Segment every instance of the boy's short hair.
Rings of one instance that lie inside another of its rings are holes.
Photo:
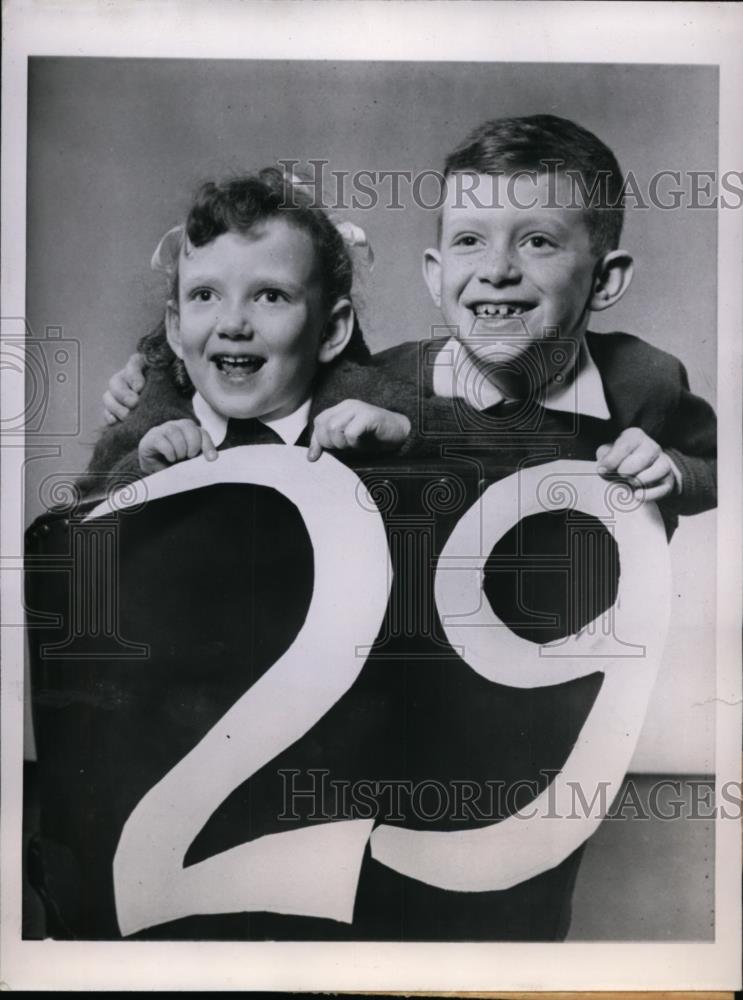
[[[445,160],[444,176],[455,173],[508,174],[523,170],[545,173],[552,171],[565,174],[571,179],[573,187],[571,201],[575,207],[585,206],[592,248],[599,256],[618,247],[623,223],[623,175],[616,158],[610,149],[590,131],[567,119],[551,115],[531,116],[493,119],[477,127]]]

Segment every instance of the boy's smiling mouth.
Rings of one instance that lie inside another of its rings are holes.
[[[512,302],[476,302],[469,306],[476,318],[493,319],[505,319],[522,315],[535,307],[531,304]]]

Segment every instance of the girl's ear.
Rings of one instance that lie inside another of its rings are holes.
[[[441,280],[442,276],[441,257],[440,252],[434,248],[429,248],[424,251],[422,268],[424,278],[432,298],[437,307],[441,307]]]
[[[340,355],[347,345],[353,332],[355,317],[355,313],[350,299],[343,298],[337,302],[331,311],[318,348],[318,362],[323,363],[328,363]]]
[[[171,348],[178,358],[183,359],[183,351],[181,343],[180,330],[179,315],[177,307],[173,300],[169,300],[166,306],[165,319],[165,327],[167,340]]]
[[[589,306],[590,311],[600,311],[608,308],[618,302],[627,290],[632,280],[634,265],[633,259],[630,254],[622,250],[615,250],[604,255],[596,266],[594,273],[594,281]]]

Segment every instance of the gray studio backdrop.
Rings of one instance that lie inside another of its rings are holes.
[[[157,323],[165,301],[161,280],[149,270],[149,259],[161,234],[180,220],[197,183],[284,160],[328,160],[328,169],[353,175],[362,170],[420,172],[442,166],[445,155],[474,126],[488,117],[549,112],[574,119],[602,137],[636,178],[646,199],[652,175],[665,170],[687,172],[717,169],[717,73],[713,67],[614,65],[144,60],[103,58],[33,58],[29,61],[27,318],[49,361],[51,390],[42,430],[59,446],[59,453],[28,462],[26,513],[29,521],[41,510],[42,485],[53,475],[83,470],[101,422],[101,398],[108,376],[125,362],[140,335]],[[716,402],[716,212],[687,206],[677,209],[629,208],[623,242],[638,262],[634,285],[620,306],[596,317],[593,329],[630,331],[679,356],[687,365],[693,390]],[[714,559],[714,514],[686,520],[674,541],[675,613],[668,655],[635,764],[642,771],[713,771],[713,709],[707,703],[714,662],[711,626]],[[435,240],[436,213],[414,205],[409,185],[400,184],[400,208],[389,208],[391,181],[376,184],[379,202],[374,208],[350,210],[340,215],[365,227],[373,243],[377,264],[360,282],[361,315],[371,349],[428,336],[439,320],[421,278],[421,251]],[[72,352],[48,347],[58,338],[72,343]],[[423,186],[423,197],[433,201],[434,187]],[[659,187],[669,202],[669,181]]]

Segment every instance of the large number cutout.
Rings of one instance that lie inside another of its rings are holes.
[[[300,509],[315,551],[315,586],[306,622],[291,647],[235,704],[187,755],[144,796],[125,823],[113,863],[117,914],[123,935],[189,915],[262,910],[351,921],[363,852],[371,834],[372,855],[391,869],[434,886],[455,891],[503,890],[556,866],[592,834],[621,783],[635,747],[662,652],[669,614],[670,574],[665,532],[655,505],[629,503],[625,487],[600,480],[589,462],[561,462],[526,469],[494,484],[457,524],[439,558],[435,586],[437,607],[448,638],[470,668],[494,683],[523,688],[557,685],[598,671],[605,675],[596,701],[562,770],[551,785],[529,805],[500,823],[468,831],[430,832],[383,825],[371,833],[373,820],[342,821],[267,835],[184,868],[185,853],[211,815],[233,790],[313,727],[352,685],[365,662],[357,651],[371,647],[382,623],[390,592],[392,568],[381,515],[356,502],[357,477],[328,456],[311,466],[304,451],[278,445],[234,449],[220,455],[218,469],[199,458],[173,467],[146,480],[147,498],[154,499],[220,482],[253,483],[278,489]],[[609,611],[574,635],[541,646],[517,636],[498,618],[483,593],[484,565],[495,543],[524,517],[565,507],[590,515],[605,524],[618,550],[621,570],[616,600]],[[141,502],[137,495],[122,500],[116,496],[89,515],[93,518]]]
[[[549,787],[523,809],[500,822],[479,829],[448,832],[412,830],[383,824],[371,836],[373,858],[394,870],[431,885],[450,890],[480,891],[505,889],[556,866],[593,833],[620,786],[636,744],[663,649],[670,607],[670,567],[665,532],[655,504],[636,504],[625,486],[600,480],[591,463],[566,461],[526,469],[492,485],[456,525],[439,559],[435,585],[437,607],[448,638],[470,667],[494,683],[524,688],[554,685],[599,671],[605,675],[592,710],[562,770]],[[620,572],[617,600],[610,611],[574,635],[542,647],[517,636],[499,620],[483,595],[483,566],[494,544],[521,519],[542,511],[570,508],[598,517],[612,534],[619,550]]]
[[[351,921],[361,863],[373,820],[356,820],[328,823],[258,838],[185,868],[182,863],[189,847],[211,815],[234,789],[312,728],[353,684],[365,662],[356,649],[371,646],[381,626],[391,587],[391,569],[384,527],[380,514],[356,503],[357,481],[355,474],[327,455],[310,465],[303,449],[268,445],[230,449],[213,464],[200,459],[176,465],[145,480],[147,498],[154,499],[220,482],[247,483],[270,486],[294,502],[303,517],[314,549],[314,590],[306,621],[291,647],[221,718],[191,751],[142,798],[125,823],[113,862],[117,917],[123,935],[189,915],[262,910]],[[94,518],[141,501],[137,495],[123,500],[115,495],[89,515]]]

